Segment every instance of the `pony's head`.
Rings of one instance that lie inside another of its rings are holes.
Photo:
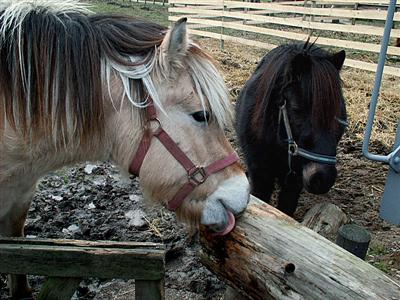
[[[205,167],[235,152],[224,135],[225,126],[230,125],[232,116],[230,103],[224,82],[212,58],[202,50],[200,46],[189,39],[186,27],[186,19],[181,19],[168,31],[160,31],[159,35],[163,37],[161,43],[140,59],[146,61],[146,65],[138,66],[136,71],[142,68],[143,76],[136,92],[128,89],[125,77],[135,77],[127,71],[118,73],[112,84],[119,87],[110,93],[113,105],[122,107],[115,114],[117,126],[113,126],[116,146],[114,157],[124,169],[128,169],[135,155],[140,138],[144,135],[148,135],[145,110],[149,98],[154,102],[158,121],[150,123],[150,131],[157,130],[160,125],[174,142],[196,166]],[[221,231],[231,223],[229,211],[237,216],[246,208],[249,196],[248,183],[242,168],[237,162],[210,176],[190,193],[176,210],[178,217],[192,224],[203,224],[211,227],[217,231]],[[171,200],[188,181],[187,171],[159,139],[153,138],[140,168],[139,178],[145,198],[168,206]],[[141,107],[132,114],[132,105]],[[106,63],[106,67],[112,67],[114,63]],[[127,102],[128,95],[134,95]],[[130,141],[127,136],[134,136]],[[125,99],[120,102],[116,99]]]
[[[280,115],[279,122],[276,121],[278,142],[286,149],[289,144],[289,151],[293,151],[293,159],[289,162],[291,170],[303,173],[303,184],[307,191],[316,194],[326,193],[336,181],[337,171],[335,166],[337,145],[344,132],[347,118],[344,99],[342,94],[341,81],[339,74],[345,58],[345,51],[332,54],[308,42],[304,44],[298,44],[284,45],[275,49],[268,54],[265,59],[269,61],[269,65],[262,75],[264,79],[268,79],[268,86],[258,91],[261,103],[270,100],[262,105],[269,108],[256,114],[256,118],[271,118],[266,116],[268,109],[273,109]],[[298,145],[290,148],[288,130],[292,131],[292,140]],[[285,125],[284,114],[287,114],[287,120]]]
[[[180,20],[169,30],[154,23],[125,16],[91,14],[81,2],[70,0],[61,2],[50,0],[24,1],[9,1],[0,9],[0,133],[9,132],[21,139],[24,147],[30,147],[32,153],[57,153],[52,159],[48,158],[49,169],[78,160],[111,159],[128,171],[143,136],[149,135],[154,122],[149,125],[146,115],[146,108],[150,103],[149,98],[154,103],[158,121],[179,148],[197,166],[202,167],[235,153],[224,135],[224,127],[231,122],[231,106],[223,79],[211,57],[197,44],[191,41],[187,32],[185,19]],[[211,175],[187,196],[177,211],[179,217],[193,225],[203,224],[222,230],[232,223],[232,216],[240,214],[247,206],[249,195],[248,182],[241,166],[236,162]],[[165,205],[188,180],[187,172],[171,153],[156,138],[152,140],[142,163],[139,175],[145,198]]]

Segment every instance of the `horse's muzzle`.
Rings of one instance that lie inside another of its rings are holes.
[[[216,191],[209,196],[205,201],[201,219],[201,223],[210,229],[217,235],[226,235],[234,229],[235,225],[235,216],[238,216],[242,214],[246,208],[249,200],[249,184],[245,175],[245,174],[233,177],[226,180],[218,187]]]
[[[316,163],[313,162],[306,165],[303,169],[303,185],[307,191],[313,194],[322,194],[327,193],[334,184],[337,176],[337,171],[335,166]]]

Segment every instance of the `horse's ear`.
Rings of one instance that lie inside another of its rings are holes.
[[[167,33],[161,46],[166,56],[167,61],[173,66],[177,66],[181,65],[182,60],[186,53],[188,48],[189,42],[186,23],[188,18],[180,18]]]
[[[344,50],[341,50],[330,57],[329,59],[336,68],[337,70],[341,70],[342,67],[346,56],[346,54]]]
[[[302,74],[310,71],[311,66],[311,62],[310,57],[306,54],[298,53],[300,54],[295,55],[292,60],[292,69],[294,74]]]

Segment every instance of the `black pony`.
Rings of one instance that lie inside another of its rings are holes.
[[[300,192],[304,186],[307,191],[316,194],[327,193],[336,180],[336,151],[337,145],[344,132],[347,118],[339,73],[345,58],[345,50],[332,55],[307,41],[303,44],[287,44],[279,46],[265,55],[239,95],[236,107],[236,129],[240,145],[244,154],[252,186],[252,194],[265,201],[269,201],[277,178],[279,186],[278,209],[290,215],[295,212]]]

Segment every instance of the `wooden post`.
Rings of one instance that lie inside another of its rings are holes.
[[[81,278],[74,278],[56,277],[52,277],[47,279],[44,285],[43,285],[37,298],[37,300],[70,300],[73,295],[81,282]]]
[[[161,300],[165,298],[164,291],[164,280],[155,280],[151,281],[139,280],[135,280],[135,300]]]
[[[358,10],[359,6],[359,3],[355,3],[354,6],[354,10]],[[356,18],[353,18],[352,21],[352,25],[355,25],[356,23]]]
[[[220,48],[222,50],[224,50],[224,40],[222,36],[224,35],[224,17],[225,5],[223,0],[222,6],[223,4],[222,9],[221,26],[221,31]]]
[[[340,227],[338,233],[336,244],[340,246],[348,251],[353,254],[362,259],[365,259],[368,249],[371,238],[370,233],[362,227],[355,224],[347,224]]]
[[[343,300],[386,299],[400,299],[400,285],[388,277],[384,273],[292,219],[276,209],[252,196],[249,205],[246,211],[237,222],[236,227],[227,237],[217,237],[204,230],[201,233],[200,240],[203,247],[200,256],[202,263],[232,286],[244,292],[251,299],[339,299]]]
[[[316,1],[314,0],[312,0],[312,5],[311,6],[312,8],[316,8]],[[311,15],[311,21],[314,22],[315,20],[315,16],[313,15]]]

